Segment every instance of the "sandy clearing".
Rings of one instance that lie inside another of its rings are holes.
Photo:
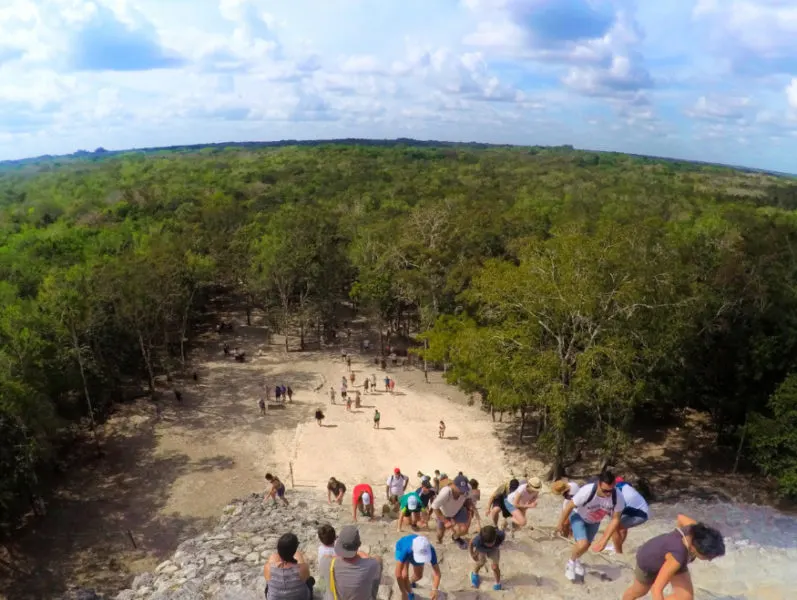
[[[395,394],[385,393],[382,380],[386,374],[361,358],[354,360],[352,366],[356,374],[355,389],[362,391],[362,407],[348,413],[338,397],[337,404],[331,406],[327,387],[315,395],[317,403],[325,412],[324,426],[320,427],[313,421],[302,423],[297,427],[297,442],[293,460],[296,485],[323,487],[331,474],[350,486],[364,482],[372,484],[381,491],[394,467],[398,467],[416,483],[417,472],[432,473],[435,468],[454,477],[458,470],[480,481],[487,489],[504,477],[503,455],[492,424],[477,408],[453,402],[434,392],[432,386],[413,381],[409,371],[399,368],[390,369],[387,374],[396,381]],[[339,388],[341,378],[348,373],[342,361],[322,361],[319,366],[324,377]],[[373,374],[377,377],[377,392],[365,394],[362,385],[364,378]],[[381,412],[380,430],[373,427],[373,416],[375,407]],[[445,440],[438,437],[438,425],[441,418],[446,424]]]

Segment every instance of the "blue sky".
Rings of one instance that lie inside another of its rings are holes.
[[[572,144],[579,147],[678,157],[797,172],[797,0],[1,0],[0,5],[0,160],[102,147],[107,149],[227,141],[353,137],[433,139],[525,144]]]

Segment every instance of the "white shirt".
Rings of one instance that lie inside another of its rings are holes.
[[[612,506],[612,493],[605,497],[600,496],[597,489],[593,497],[588,503],[587,500],[598,483],[585,484],[572,499],[577,509],[575,509],[585,522],[593,524],[600,523],[605,516],[610,516],[615,512],[620,513],[625,507],[625,502],[622,494],[618,489],[616,492],[616,504]]]
[[[539,493],[535,490],[529,490],[526,483],[524,483],[517,488],[514,492],[510,493],[507,497],[508,502],[513,505],[526,505],[531,503],[538,497]]]
[[[405,484],[408,480],[407,476],[403,475],[392,475],[387,479],[386,484],[389,488],[391,495],[400,496],[404,495]]]
[[[621,490],[623,498],[627,507],[636,509],[648,514],[649,512],[649,508],[648,504],[642,495],[629,484],[626,484],[622,486]]]
[[[445,517],[452,518],[462,509],[467,499],[467,495],[460,494],[458,498],[454,498],[453,492],[449,486],[447,486],[441,489],[430,505],[433,510],[440,510]]]
[[[322,558],[326,556],[335,556],[335,552],[334,547],[327,546],[320,544],[318,548],[318,563],[316,564],[321,564]]]

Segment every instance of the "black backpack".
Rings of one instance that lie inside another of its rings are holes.
[[[598,486],[598,477],[593,477],[587,480],[587,485],[592,485],[592,489],[587,499],[584,503],[584,505],[588,504],[592,501],[595,496],[597,492]],[[612,503],[613,511],[616,506],[617,502],[617,490],[615,486],[612,490]]]

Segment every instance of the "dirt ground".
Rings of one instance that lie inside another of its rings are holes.
[[[72,584],[111,594],[123,588],[136,573],[150,570],[172,553],[179,542],[208,528],[231,499],[263,488],[263,473],[271,470],[287,483],[302,487],[323,488],[331,474],[351,485],[367,480],[380,492],[395,465],[414,479],[418,470],[456,473],[459,469],[490,487],[505,475],[502,452],[491,421],[436,374],[426,383],[421,371],[389,366],[386,373],[397,382],[393,395],[384,391],[384,373],[373,363],[372,356],[355,354],[352,366],[363,406],[348,412],[340,402],[341,377],[349,375],[339,351],[285,353],[279,339],[268,345],[265,328],[240,326],[244,319],[237,318],[233,333],[205,333],[192,357],[199,381],[189,378],[171,383],[184,395],[179,404],[167,387],[163,390],[161,415],[148,399],[120,406],[104,427],[104,458],[73,469],[48,503],[48,516],[32,523],[11,546],[12,555],[4,557],[20,569],[11,577],[0,568],[0,598],[50,598]],[[277,384],[290,385],[294,391],[293,402],[281,407],[272,401],[266,415],[262,417],[257,404],[266,384],[272,388]],[[246,351],[248,361],[240,364],[222,353],[223,342]],[[365,394],[362,385],[365,376],[377,375],[378,392]],[[323,428],[318,426],[312,415],[319,406],[327,413]],[[381,413],[381,429],[373,428],[373,412],[377,406]],[[438,423],[442,418],[447,426],[445,439],[438,439]],[[337,405],[331,406],[328,391],[331,385],[337,390]]]

